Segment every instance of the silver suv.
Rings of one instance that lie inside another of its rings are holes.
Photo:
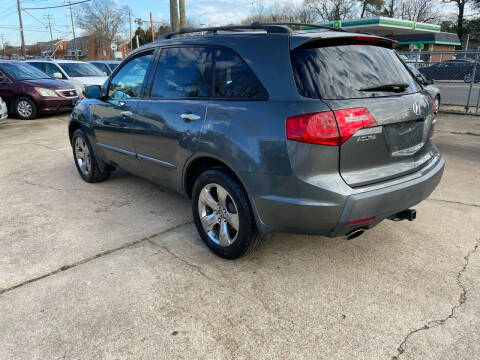
[[[445,162],[430,140],[437,117],[434,101],[392,48],[394,44],[390,39],[314,26],[315,30],[294,30],[299,24],[253,24],[248,26],[235,26],[186,30],[168,34],[161,39],[136,50],[121,63],[102,87],[87,87],[85,100],[76,106],[71,116],[69,131],[75,164],[81,177],[88,182],[105,180],[114,168],[121,168],[175,190],[192,199],[193,217],[201,238],[213,252],[227,259],[237,258],[255,249],[266,235],[276,231],[355,237],[386,219],[413,220],[416,213],[411,207],[429,196],[441,179]]]

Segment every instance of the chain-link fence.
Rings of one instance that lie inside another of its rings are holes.
[[[410,67],[416,68],[429,82],[433,81],[433,85],[440,89],[441,107],[445,110],[459,111],[479,114],[480,92],[480,66],[478,66],[480,59],[480,52],[474,51],[456,51],[434,52],[414,51],[416,52],[399,52],[400,55]]]

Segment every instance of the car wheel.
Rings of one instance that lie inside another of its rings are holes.
[[[437,95],[434,100],[435,105],[438,112],[440,105],[440,97]]]
[[[23,120],[28,120],[33,119],[37,117],[37,107],[34,101],[27,97],[20,97],[15,100],[14,109],[17,117]]]
[[[192,211],[196,227],[203,241],[217,255],[226,259],[235,259],[243,256],[255,250],[262,243],[262,238],[258,236],[254,218],[247,195],[239,183],[221,169],[213,169],[206,171],[199,176],[195,183],[192,194]]]
[[[472,75],[469,73],[465,75],[464,78],[464,82],[466,83],[470,83],[472,79]]]
[[[107,179],[110,176],[111,170],[101,171],[99,167],[94,153],[86,135],[82,129],[77,129],[72,136],[72,142],[73,154],[77,170],[84,181],[91,183],[102,181]]]

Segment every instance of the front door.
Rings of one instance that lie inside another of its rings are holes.
[[[190,47],[169,47],[162,50],[151,86],[151,91],[148,96],[140,100],[138,104],[134,139],[137,155],[142,166],[143,172],[146,176],[172,187],[178,186],[184,163],[194,152],[200,136],[203,123],[205,119],[207,98],[212,97],[212,48],[192,46]]]
[[[95,105],[94,112],[94,121],[93,121],[97,147],[101,148],[104,154],[104,158],[112,164],[133,172],[138,172],[139,165],[136,156],[132,130],[134,124],[136,111],[139,101],[143,95],[144,91],[144,83],[153,61],[153,51],[148,51],[140,54],[134,57],[124,64],[115,75],[111,78],[105,98],[100,101]]]

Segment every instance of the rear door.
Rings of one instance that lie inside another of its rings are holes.
[[[430,140],[433,124],[436,120],[432,110],[432,101],[429,95],[416,81],[392,49],[372,43],[359,42],[352,40],[336,46],[324,46],[320,43],[316,46],[301,47],[292,51],[292,63],[298,88],[302,95],[323,100],[334,112],[340,131],[347,134],[340,146],[339,171],[346,183],[353,187],[362,186],[395,178],[418,170],[427,164],[437,153]]]
[[[207,100],[212,94],[212,48],[200,46],[188,46],[186,47],[165,47],[161,52],[153,79],[149,96],[142,99],[138,104],[134,139],[137,155],[142,166],[144,175],[169,186],[175,186],[178,182],[177,178],[183,169],[183,165],[195,150],[206,114]]]

